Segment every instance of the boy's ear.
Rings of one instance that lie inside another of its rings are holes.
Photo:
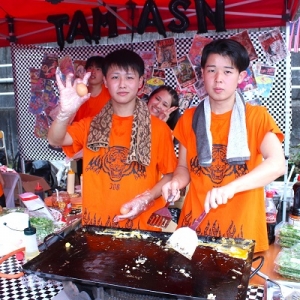
[[[144,82],[144,76],[141,76],[139,79],[139,88],[141,88],[143,86]]]
[[[243,81],[247,74],[247,71],[245,70],[239,73],[238,84],[239,84]]]
[[[107,88],[107,82],[105,77],[103,75],[103,82],[106,88]]]

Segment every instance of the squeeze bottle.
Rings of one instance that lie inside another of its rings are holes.
[[[30,221],[29,219],[29,224],[28,228],[25,228],[24,231],[24,236],[25,254],[25,259],[28,260],[32,259],[33,258],[39,254],[39,249],[38,249],[36,233],[36,228],[31,226]]]
[[[38,181],[37,183],[34,190],[34,194],[38,196],[43,200],[44,200],[45,196],[43,188]]]

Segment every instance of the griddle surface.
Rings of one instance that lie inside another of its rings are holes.
[[[202,298],[207,299],[207,295],[211,293],[217,296],[216,299],[244,299],[246,295],[252,261],[254,242],[250,248],[247,259],[232,258],[226,254],[218,252],[209,246],[198,246],[192,260],[189,260],[172,249],[165,249],[165,243],[170,234],[145,231],[137,231],[133,234],[121,229],[110,229],[102,227],[87,227],[72,232],[62,240],[53,244],[44,252],[24,265],[23,268],[26,273],[33,273],[41,277],[55,279],[60,281],[71,280],[75,282],[119,289],[132,292],[156,295],[178,297],[186,299]],[[209,237],[198,237],[205,242],[219,243],[220,240]],[[68,248],[64,247],[67,242],[72,245]],[[121,233],[122,237],[116,237],[116,233]]]

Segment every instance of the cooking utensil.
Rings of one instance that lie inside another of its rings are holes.
[[[159,209],[152,213],[147,222],[148,225],[161,228],[167,228],[172,219],[172,216],[168,208],[171,203],[169,202],[167,202],[165,206],[163,208]]]
[[[173,249],[189,259],[191,259],[198,245],[198,239],[196,231],[197,228],[200,224],[207,214],[204,210],[201,215],[193,222],[191,226],[187,227],[182,227],[174,231],[174,232],[167,241],[167,246]]]
[[[167,228],[172,219],[172,215],[169,210],[168,208],[171,203],[173,203],[174,197],[176,196],[170,195],[167,200],[167,202],[163,208],[159,209],[152,213],[147,222],[148,225],[161,228]]]

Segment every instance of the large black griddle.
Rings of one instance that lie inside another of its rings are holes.
[[[174,250],[165,248],[165,243],[171,234],[148,231],[132,231],[124,229],[116,229],[104,227],[86,226],[70,233],[62,240],[56,242],[38,256],[23,265],[24,272],[34,274],[47,279],[54,279],[60,281],[71,280],[75,282],[107,288],[117,289],[142,294],[152,294],[153,296],[174,297],[182,299],[206,299],[209,294],[215,295],[217,300],[240,299],[245,299],[251,270],[254,246],[254,240],[242,240],[207,237],[198,237],[202,243],[198,246],[191,261]],[[226,254],[216,251],[211,245],[219,243],[236,246],[247,249],[246,259],[234,258]],[[68,249],[65,245],[67,242],[72,245]]]

